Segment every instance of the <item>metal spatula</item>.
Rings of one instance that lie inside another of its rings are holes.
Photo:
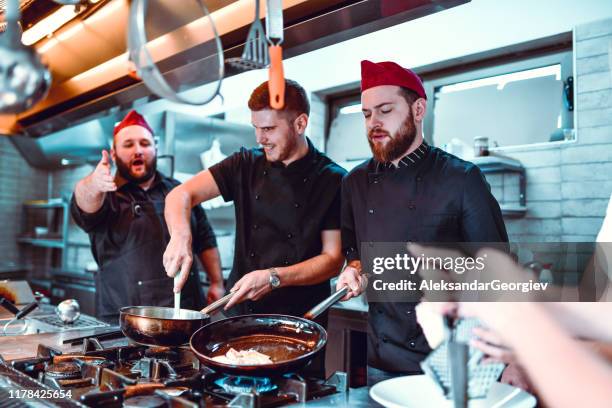
[[[181,293],[180,291],[174,293],[174,314],[176,317],[180,316]],[[174,287],[176,287],[178,283],[180,276],[180,272],[177,272],[177,273],[174,278]]]
[[[251,70],[264,68],[269,65],[268,44],[263,25],[260,20],[260,0],[255,0],[255,17],[248,34],[248,35],[241,58],[230,58],[225,61],[235,68],[242,70]]]

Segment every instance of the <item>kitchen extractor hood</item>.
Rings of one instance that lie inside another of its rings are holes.
[[[53,85],[47,98],[32,109],[17,116],[14,123],[7,123],[12,119],[5,119],[1,128],[35,137],[45,135],[79,123],[116,106],[126,107],[137,99],[153,98],[142,82],[130,76],[127,62],[126,41],[129,4],[128,0],[112,0],[101,3],[95,12],[82,19],[75,19],[34,46],[49,64],[53,77]],[[287,58],[468,2],[469,0],[287,0],[283,2],[285,24],[284,57]],[[189,17],[202,15],[196,2],[181,2],[181,8],[173,0],[158,0],[155,7],[151,7],[147,20],[148,37],[156,43],[149,48],[171,82],[180,80],[182,67],[205,59],[209,55],[201,55],[199,47],[206,39],[198,37],[198,24],[204,24],[205,18],[200,18],[182,25]],[[217,26],[227,58],[240,55],[254,11],[254,0],[206,0],[207,5]],[[227,75],[236,74],[228,67]]]
[[[215,139],[222,140],[224,148],[227,152],[238,150],[242,146],[247,145],[250,141],[254,144],[254,129],[250,126],[228,122],[222,119],[213,117],[203,117],[170,110],[145,115],[146,120],[151,127],[158,142],[159,157],[165,159],[172,157],[171,163],[160,164],[167,175],[176,172],[194,174],[203,169],[200,163],[200,154],[209,148]],[[23,135],[12,135],[11,140],[18,150],[30,165],[49,170],[85,164],[95,165],[100,159],[102,149],[110,150],[113,128],[126,112],[119,112],[99,119],[95,119],[42,137],[31,137]]]
[[[53,76],[53,83],[47,98],[29,110],[18,115],[0,115],[0,134],[15,135],[14,142],[22,153],[27,150],[31,156],[26,158],[33,166],[50,168],[58,164],[56,152],[47,154],[47,146],[55,146],[57,140],[47,142],[47,138],[62,140],[65,144],[64,156],[87,157],[91,148],[102,140],[101,134],[109,135],[118,114],[136,105],[140,106],[157,99],[142,82],[130,75],[126,46],[129,0],[99,0],[90,12],[85,12],[56,31],[52,35],[37,42],[34,46],[49,65]],[[284,0],[283,5],[285,26],[284,57],[288,58],[469,2],[464,0]],[[182,2],[180,8],[173,0],[156,0],[147,12],[147,34],[150,51],[170,84],[181,84],[181,72],[210,56],[203,52],[207,38],[200,38],[205,30],[197,29],[206,21],[196,1]],[[207,0],[206,4],[213,17],[222,42],[226,59],[240,56],[254,12],[254,0]],[[226,64],[226,76],[239,74]],[[201,83],[194,86],[204,85],[208,82],[203,78]],[[265,6],[261,15],[265,17]]]

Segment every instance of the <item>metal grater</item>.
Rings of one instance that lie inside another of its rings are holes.
[[[481,362],[484,355],[481,351],[473,347],[469,347],[468,358],[468,399],[485,398],[494,382],[498,379],[505,367],[504,363],[483,363]],[[451,369],[448,358],[448,341],[445,341],[428,356],[421,364],[423,370],[433,381],[447,399],[452,399],[451,374]],[[472,333],[472,329],[480,325],[477,319],[461,319],[453,329],[456,340],[466,343],[473,337]]]

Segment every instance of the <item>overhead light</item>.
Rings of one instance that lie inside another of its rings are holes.
[[[361,113],[362,111],[362,106],[359,102],[358,104],[355,104],[342,107],[339,111],[340,114],[344,114]]]
[[[31,45],[52,34],[58,29],[76,17],[78,14],[75,10],[75,6],[66,5],[68,6],[63,6],[53,13],[40,21],[23,33],[22,38],[22,43],[27,46]]]
[[[440,87],[438,92],[443,93],[450,93],[487,86],[497,86],[497,90],[503,90],[507,83],[549,76],[555,76],[556,81],[561,79],[561,68],[560,64],[554,65],[517,72],[490,77],[476,80],[468,81]]]

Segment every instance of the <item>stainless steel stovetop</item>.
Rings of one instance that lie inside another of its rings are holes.
[[[12,317],[4,315],[0,316],[0,335],[21,335],[45,333],[55,333],[103,327],[108,327],[108,324],[87,315],[81,314],[79,318],[74,322],[70,324],[63,323],[55,313],[55,307],[51,305],[41,304],[36,310],[20,321],[16,321],[9,324]]]

